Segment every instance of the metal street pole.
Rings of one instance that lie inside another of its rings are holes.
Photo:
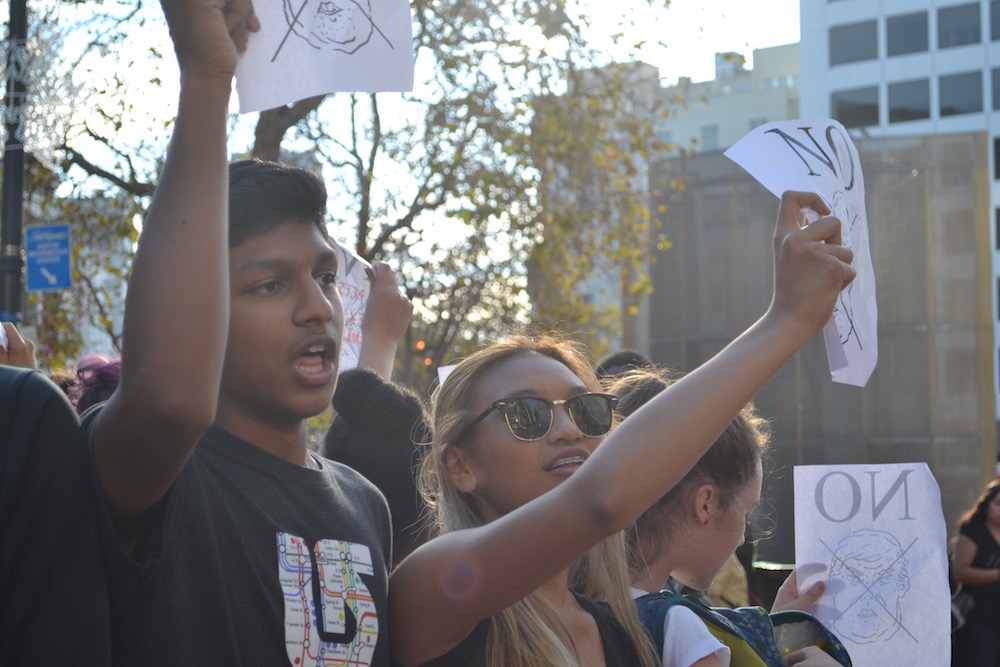
[[[21,108],[26,92],[25,73],[22,69],[27,28],[27,15],[26,0],[10,0],[10,23],[8,40],[6,94],[5,104],[7,133],[3,163],[2,204],[0,208],[0,319],[19,321],[21,312],[23,259],[22,250],[24,171],[24,151],[18,134],[21,123]]]

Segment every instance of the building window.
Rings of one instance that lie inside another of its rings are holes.
[[[874,20],[831,27],[829,37],[830,66],[860,61],[877,59],[877,39],[876,24]]]
[[[889,84],[888,91],[889,123],[895,123],[916,120],[928,119],[930,115],[930,102],[929,81],[925,79],[915,80]]]
[[[1000,40],[1000,0],[991,0],[990,5],[991,41],[995,41]]]
[[[1000,208],[995,208],[995,249],[1000,251]]]
[[[893,56],[927,51],[929,47],[928,38],[928,17],[926,12],[919,12],[909,14],[887,17],[887,56]]]
[[[711,125],[701,127],[701,150],[706,152],[719,150],[719,125]]]
[[[878,90],[876,86],[834,92],[831,96],[831,108],[832,116],[847,128],[877,125],[879,121],[878,98]]]
[[[940,113],[941,117],[972,113],[978,113],[983,111],[982,75],[979,71],[939,77]]]
[[[980,3],[972,3],[938,9],[938,48],[943,49],[970,44],[979,43],[981,39],[980,16]]]
[[[993,138],[993,181],[1000,181],[1000,178],[997,178],[997,166],[1000,165],[1000,138]]]
[[[1000,180],[998,177],[998,172],[997,168],[1000,163],[1000,138],[993,138],[993,146],[994,180]]]

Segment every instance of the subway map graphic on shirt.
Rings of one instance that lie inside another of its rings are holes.
[[[379,630],[376,608],[371,594],[360,575],[374,575],[371,553],[367,546],[333,539],[319,540],[312,550],[303,538],[285,533],[277,533],[278,577],[284,598],[285,618],[285,641],[289,663],[295,667],[330,666],[370,667],[373,657]]]

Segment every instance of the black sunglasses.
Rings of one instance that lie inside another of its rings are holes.
[[[496,400],[468,425],[459,436],[458,441],[462,440],[469,432],[495,410],[501,411],[511,432],[515,438],[524,441],[532,441],[544,438],[552,426],[554,405],[564,404],[570,417],[583,434],[592,437],[605,435],[610,431],[613,421],[613,411],[618,402],[618,396],[601,393],[585,393],[568,399],[551,401],[542,397],[524,396]]]

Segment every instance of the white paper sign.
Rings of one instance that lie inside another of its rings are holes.
[[[410,91],[413,85],[414,61],[410,8],[408,0],[268,0],[255,3],[255,10],[261,22],[261,31],[249,35],[247,49],[240,57],[236,71],[236,85],[241,113],[270,109],[310,97],[340,91],[374,92],[387,91]]]
[[[456,364],[449,365],[441,366],[437,369],[439,385],[443,384],[452,371],[456,366]]]
[[[842,224],[842,243],[854,251],[853,265],[857,272],[856,279],[841,293],[830,322],[823,330],[833,381],[864,387],[875,367],[878,353],[877,334],[877,308],[874,273],[870,256],[863,176],[857,151],[845,128],[835,120],[818,119],[775,122],[757,127],[724,153],[779,198],[786,189],[818,193]]]
[[[799,589],[804,591],[818,579],[826,579],[827,590],[811,611],[844,642],[855,665],[876,665],[880,667],[943,666],[950,664],[950,596],[945,525],[938,486],[925,462],[876,465],[830,465],[798,466],[794,467],[796,564]],[[815,563],[826,564],[824,571],[816,575]]]
[[[372,267],[367,261],[339,244],[336,244],[338,255],[338,265],[337,269],[338,289],[344,308],[345,326],[339,365],[339,373],[357,367],[362,339],[362,323],[365,309],[371,290],[371,283],[367,273]]]

